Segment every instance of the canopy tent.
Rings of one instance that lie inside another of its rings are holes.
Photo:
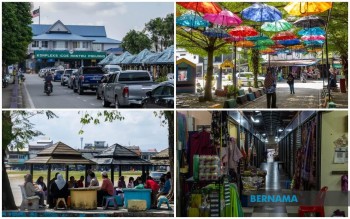
[[[143,60],[149,56],[149,55],[153,53],[151,52],[147,49],[144,49],[144,50],[140,52],[140,53],[136,55],[134,60],[131,62],[128,63],[137,64],[142,64]]]
[[[117,64],[121,64],[121,62],[127,57],[132,55],[127,51],[122,54],[123,55],[118,56],[109,63],[107,64],[115,64],[113,65]]]
[[[112,53],[111,53],[98,63],[100,65],[105,65],[112,61],[114,59],[118,57]]]
[[[169,148],[165,149],[156,154],[157,155],[152,156],[150,162],[155,166],[170,166],[169,153]]]

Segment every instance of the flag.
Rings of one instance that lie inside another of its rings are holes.
[[[32,18],[36,17],[40,15],[40,8],[37,9],[32,12]]]

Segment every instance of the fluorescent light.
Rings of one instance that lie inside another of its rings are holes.
[[[280,129],[277,131],[281,132],[284,130]]]

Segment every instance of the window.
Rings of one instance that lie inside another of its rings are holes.
[[[153,90],[152,95],[154,96],[158,96],[162,95],[163,88],[164,87],[160,86],[159,87]]]
[[[88,42],[82,42],[82,48],[88,48]]]
[[[101,51],[102,49],[102,44],[92,44],[92,49],[95,51]]]
[[[166,86],[163,88],[162,95],[165,96],[174,96],[174,88],[170,86]]]
[[[68,42],[62,41],[54,41],[53,43],[53,47],[56,49],[64,49],[62,48],[66,49],[68,46]]]
[[[32,47],[39,47],[39,41],[33,41],[32,43]]]
[[[42,43],[41,47],[44,48],[48,48],[48,41],[44,41],[40,42]]]
[[[79,42],[73,42],[73,48],[79,48]]]
[[[119,79],[119,81],[150,81],[150,77],[148,72],[128,72],[120,74]]]

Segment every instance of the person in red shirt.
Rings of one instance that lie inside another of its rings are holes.
[[[152,189],[151,202],[152,208],[156,209],[157,207],[157,194],[159,190],[159,186],[158,183],[153,180],[151,176],[147,176],[146,182],[145,184],[145,188]]]
[[[77,186],[78,188],[83,187],[84,187],[84,184],[83,183],[85,178],[83,177],[85,176],[81,176],[79,180],[77,182]]]
[[[102,205],[102,201],[104,196],[113,196],[115,194],[114,190],[114,186],[110,179],[109,180],[108,175],[106,171],[102,172],[102,184],[100,190],[97,191],[97,204],[100,208]]]

